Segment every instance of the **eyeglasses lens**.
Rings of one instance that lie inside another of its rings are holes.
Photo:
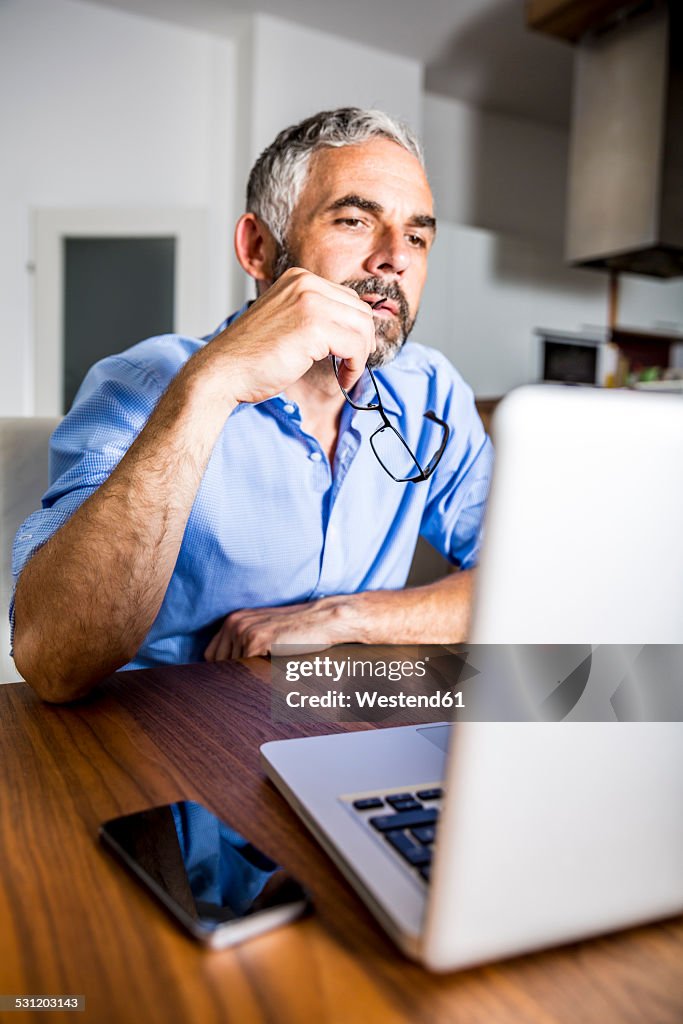
[[[395,478],[400,480],[411,479],[421,475],[421,470],[411,452],[398,433],[388,426],[376,431],[372,438],[372,445],[377,457],[387,471]],[[418,450],[416,454],[423,468],[427,468],[438,451],[443,438],[443,429],[440,424],[424,419],[422,423],[422,433]]]

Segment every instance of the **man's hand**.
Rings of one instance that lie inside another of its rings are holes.
[[[204,652],[205,661],[214,662],[237,658],[269,655],[275,644],[289,644],[304,645],[309,649],[317,648],[322,649],[340,643],[349,642],[352,638],[351,619],[347,612],[347,597],[329,597],[310,602],[286,606],[238,610],[229,615]]]
[[[293,644],[311,651],[343,643],[388,644],[445,644],[465,642],[469,627],[475,569],[455,573],[426,586],[394,591],[369,591],[348,595],[340,595],[288,606],[238,610],[229,615],[204,652],[205,659],[210,662],[269,654],[274,644]]]
[[[329,281],[303,269],[291,268],[240,317],[190,361],[196,365],[211,360],[217,386],[223,386],[232,402],[256,403],[274,396],[305,375],[313,364],[332,354],[344,359],[339,371],[340,382],[348,391],[362,374],[368,357],[376,345],[372,308],[350,288]]]

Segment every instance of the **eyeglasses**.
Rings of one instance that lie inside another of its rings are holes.
[[[366,365],[366,371],[374,388],[375,400],[365,404],[357,404],[339,382],[339,367],[342,361],[340,357],[331,356],[334,370],[340,389],[346,400],[354,409],[361,411],[373,411],[379,414],[384,423],[370,436],[370,443],[374,454],[385,472],[397,482],[408,482],[415,483],[426,480],[432,475],[443,455],[450,433],[449,425],[430,410],[424,413],[424,419],[433,425],[428,439],[427,450],[435,451],[424,468],[398,430],[390,422],[383,406],[376,379],[370,367]]]

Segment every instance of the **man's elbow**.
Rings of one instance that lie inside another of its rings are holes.
[[[38,639],[33,636],[30,628],[20,628],[15,628],[13,657],[18,671],[23,678],[44,701],[52,703],[66,703],[83,698],[97,685],[101,677],[96,674],[79,672],[69,667],[60,665],[59,660],[48,653]]]

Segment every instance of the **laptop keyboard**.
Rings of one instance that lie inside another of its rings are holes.
[[[428,883],[430,878],[433,845],[435,841],[443,790],[438,785],[434,787],[347,799],[353,809],[399,856],[405,864]]]

